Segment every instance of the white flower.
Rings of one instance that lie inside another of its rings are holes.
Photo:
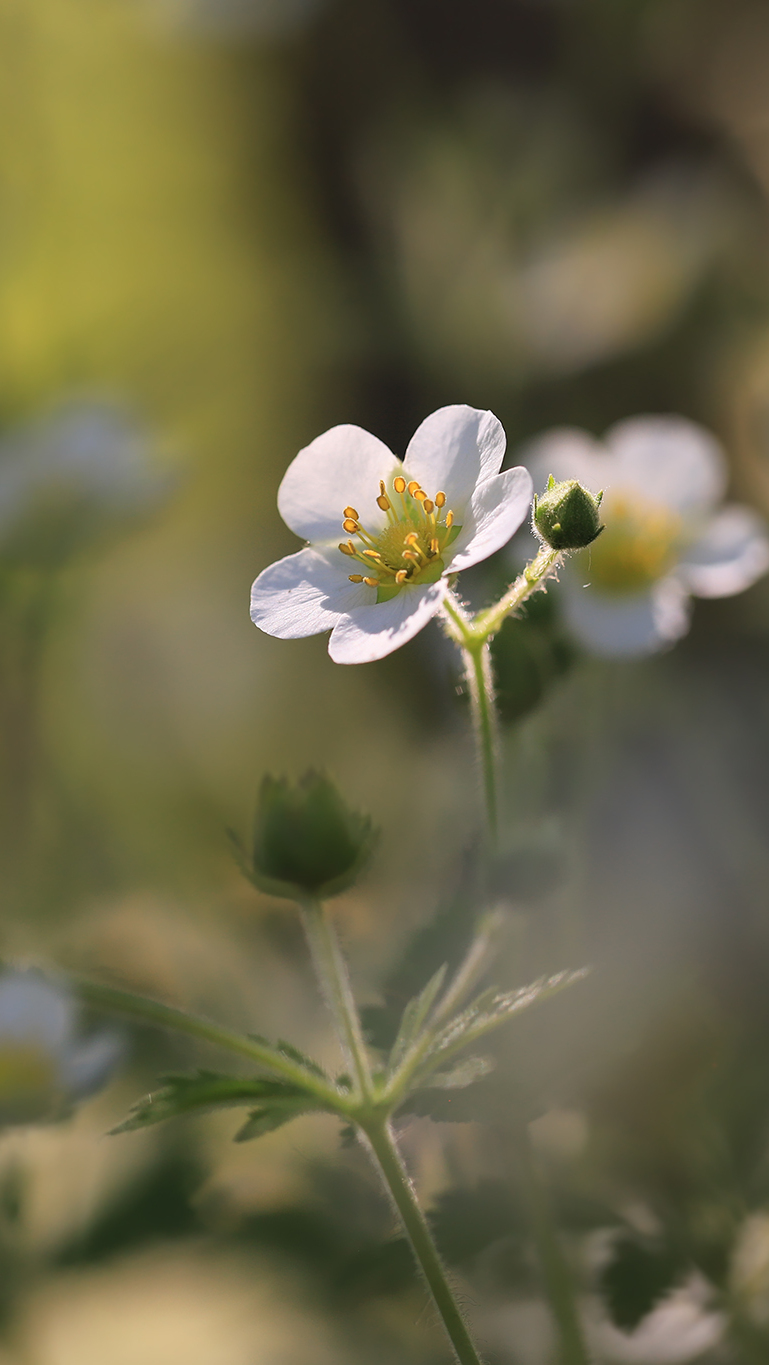
[[[10,969],[0,974],[0,1125],[33,1122],[92,1093],[106,1081],[122,1051],[122,1044],[115,1034],[102,1032],[81,1040],[76,1034],[76,1005],[66,991],[36,971]]]
[[[532,497],[531,475],[521,467],[499,473],[506,445],[504,430],[494,414],[459,405],[441,408],[420,424],[401,463],[380,440],[355,425],[336,426],[316,439],[295,457],[280,486],[277,507],[289,528],[310,543],[308,547],[266,568],[251,588],[251,618],[260,629],[279,638],[299,638],[332,629],[329,652],[335,662],[348,664],[379,660],[412,638],[439,610],[448,588],[448,576],[475,564],[504,546],[526,517]]]
[[[608,657],[641,656],[669,646],[686,633],[689,624],[691,596],[724,597],[744,591],[769,569],[769,538],[763,519],[753,510],[736,504],[717,508],[727,485],[727,463],[717,440],[700,426],[677,416],[634,417],[612,427],[601,445],[583,431],[570,428],[554,429],[531,443],[522,454],[540,489],[551,472],[557,480],[576,478],[593,491],[606,490],[600,512],[606,528],[589,549],[568,561],[562,577],[562,593],[566,617],[576,636],[594,653]]]

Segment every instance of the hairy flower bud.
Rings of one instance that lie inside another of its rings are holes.
[[[535,495],[533,507],[533,519],[534,529],[541,539],[556,550],[574,550],[586,547],[592,543],[604,528],[600,521],[599,510],[603,494],[593,495],[575,479],[557,483],[551,474],[546,490],[538,499]]]
[[[324,775],[310,770],[294,785],[284,778],[265,777],[260,788],[255,822],[251,865],[248,872],[255,885],[269,894],[300,901],[310,896],[324,899],[338,894],[353,884],[371,853],[376,836],[370,818],[349,809],[332,781]]]

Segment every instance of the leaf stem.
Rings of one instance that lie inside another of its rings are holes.
[[[364,1131],[378,1170],[404,1225],[414,1256],[427,1284],[455,1353],[459,1365],[482,1365],[482,1359],[474,1345],[441,1261],[428,1223],[418,1203],[413,1186],[400,1155],[389,1120],[381,1119],[365,1126]]]
[[[347,1096],[316,1074],[269,1045],[201,1017],[137,994],[80,978],[75,978],[72,983],[79,998],[89,1005],[107,1012],[127,1016],[148,1024],[181,1032],[214,1044],[239,1055],[313,1093],[331,1107],[344,1112],[348,1109]]]
[[[315,972],[324,997],[334,1019],[340,1042],[354,1072],[361,1097],[371,1099],[373,1091],[372,1075],[359,1015],[352,991],[347,966],[332,922],[320,902],[308,899],[300,905],[303,924]]]

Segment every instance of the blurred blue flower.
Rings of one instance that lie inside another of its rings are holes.
[[[558,480],[577,479],[593,491],[606,490],[600,511],[606,528],[589,549],[567,561],[562,574],[561,595],[568,626],[589,651],[607,657],[638,657],[670,646],[689,630],[691,596],[718,598],[741,593],[769,570],[769,536],[765,522],[755,510],[737,504],[718,507],[726,489],[728,469],[724,453],[713,435],[698,425],[675,415],[630,418],[613,426],[601,445],[581,429],[559,428],[545,433],[521,452],[520,457],[532,473],[535,489],[544,488],[550,473]]]
[[[0,560],[51,564],[61,562],[118,525],[149,511],[169,490],[170,474],[152,464],[150,436],[118,405],[105,401],[65,403],[45,415],[0,436]]]
[[[32,969],[6,969],[0,975],[0,1125],[24,1124],[41,1120],[65,1111],[73,1103],[94,1093],[108,1080],[123,1051],[119,1036],[110,1032],[100,1032],[84,1039],[77,1035],[77,1005],[64,988]]]

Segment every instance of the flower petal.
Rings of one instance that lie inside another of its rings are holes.
[[[401,463],[379,439],[357,426],[339,425],[322,434],[301,450],[289,466],[278,491],[278,508],[284,521],[297,535],[313,543],[341,539],[343,511],[349,504],[355,508],[366,527],[376,529],[383,525],[386,516],[376,504],[380,479],[387,481],[401,470]]]
[[[424,420],[409,443],[404,461],[404,472],[408,478],[418,480],[431,498],[440,490],[446,493],[448,508],[453,510],[457,521],[461,523],[476,484],[497,474],[504,458],[506,439],[501,423],[491,412],[475,409],[465,405],[453,405],[439,409]]]
[[[722,447],[711,434],[699,425],[677,416],[651,416],[628,419],[613,426],[606,436],[606,446],[617,462],[612,482],[617,488],[631,486],[650,501],[661,501],[682,514],[694,514],[712,508],[723,496],[727,480],[727,466]]]
[[[536,493],[541,494],[545,489],[551,473],[557,482],[575,478],[592,492],[597,493],[608,486],[616,475],[614,463],[600,444],[587,433],[577,428],[563,427],[553,429],[526,444],[517,454],[522,462],[531,472]]]
[[[675,578],[669,577],[654,584],[651,589],[643,593],[615,595],[603,594],[579,585],[579,580],[563,581],[563,596],[566,619],[572,631],[588,651],[602,657],[631,658],[652,654],[671,645],[685,634],[689,625],[689,600],[687,591]]]
[[[731,504],[715,515],[701,536],[683,555],[678,572],[688,589],[697,596],[712,598],[728,596],[742,592],[769,570],[769,535],[763,518],[751,508]]]
[[[258,576],[251,589],[251,618],[255,625],[266,633],[284,639],[302,638],[333,628],[345,613],[374,599],[375,592],[365,584],[350,584],[347,572],[349,562],[336,547],[309,547],[272,564]]]
[[[381,659],[404,644],[420,631],[439,610],[447,591],[447,583],[442,579],[437,582],[423,587],[407,587],[389,601],[373,605],[358,607],[342,618],[334,628],[329,644],[329,654],[334,661],[341,664],[362,663]]]
[[[106,1083],[125,1051],[124,1041],[116,1033],[104,1032],[95,1035],[68,1049],[61,1059],[58,1079],[63,1090],[70,1099],[81,1099],[93,1094]]]
[[[462,570],[483,560],[506,544],[528,516],[532,501],[533,491],[531,476],[525,468],[518,466],[486,480],[475,488],[460,534],[452,548],[454,552],[446,568],[451,572]]]

